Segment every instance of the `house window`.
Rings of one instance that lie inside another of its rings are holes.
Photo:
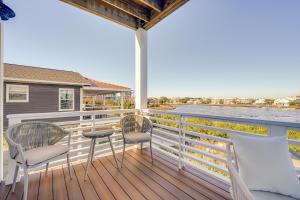
[[[27,85],[19,85],[7,84],[6,87],[6,102],[29,102],[29,86]]]
[[[59,91],[59,111],[69,111],[74,110],[74,89],[64,88],[60,88]]]

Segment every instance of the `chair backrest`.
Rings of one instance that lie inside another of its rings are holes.
[[[150,120],[140,115],[127,115],[121,119],[120,124],[122,129],[122,133],[123,135],[134,132],[140,132],[145,133],[151,130],[152,128],[152,126]]]
[[[9,147],[10,156],[13,160],[18,154],[16,143],[20,145],[23,151],[26,151],[35,148],[45,146],[53,145],[59,141],[63,138],[68,135],[68,132],[64,130],[60,127],[54,124],[46,122],[27,122],[23,123],[19,123],[8,128],[5,134],[6,139]]]

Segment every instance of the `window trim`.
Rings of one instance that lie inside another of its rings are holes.
[[[74,88],[59,88],[58,97],[59,111],[74,111],[75,109],[75,92]],[[62,109],[61,106],[61,102],[60,95],[62,90],[65,90],[72,91],[73,95],[73,97],[72,102],[73,100],[72,108],[70,109]]]
[[[29,85],[17,84],[6,84],[6,103],[28,103],[29,101]],[[10,100],[9,95],[9,87],[12,87],[10,86],[22,87],[26,89],[26,100]]]

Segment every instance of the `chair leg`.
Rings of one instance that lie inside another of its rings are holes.
[[[116,158],[114,149],[112,143],[110,136],[108,136],[108,137],[110,144],[113,155],[114,159],[116,163],[117,168],[119,169],[118,163]]]
[[[14,192],[15,191],[16,181],[19,169],[19,167],[20,166],[16,165],[14,175],[13,181],[12,192]]]
[[[70,178],[72,180],[71,168],[70,161],[69,154],[68,152],[67,157],[68,170]]]
[[[49,163],[47,163],[46,166],[45,176],[47,176],[48,171]]]
[[[24,189],[23,200],[27,200],[28,192],[28,170],[26,165],[24,165],[23,169],[24,167]]]
[[[85,169],[84,180],[86,180],[89,166],[91,162],[91,157],[93,153],[92,154],[94,141],[96,139],[92,139],[91,141],[90,148],[88,156],[88,158]]]
[[[122,169],[124,157],[125,151],[125,141],[123,141],[123,151],[122,156],[121,167]]]
[[[143,143],[141,143],[141,154],[143,151]]]
[[[153,158],[152,145],[152,140],[150,140],[150,147],[151,155],[152,165],[153,163]]]

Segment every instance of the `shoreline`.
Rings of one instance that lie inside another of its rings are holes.
[[[213,106],[218,107],[224,107],[241,108],[269,108],[279,110],[300,110],[300,106],[281,107],[276,106],[260,105],[253,105],[237,104],[231,105],[233,104],[164,104],[157,107],[149,107],[155,109],[169,110],[173,110],[180,106],[205,106],[209,107]]]

